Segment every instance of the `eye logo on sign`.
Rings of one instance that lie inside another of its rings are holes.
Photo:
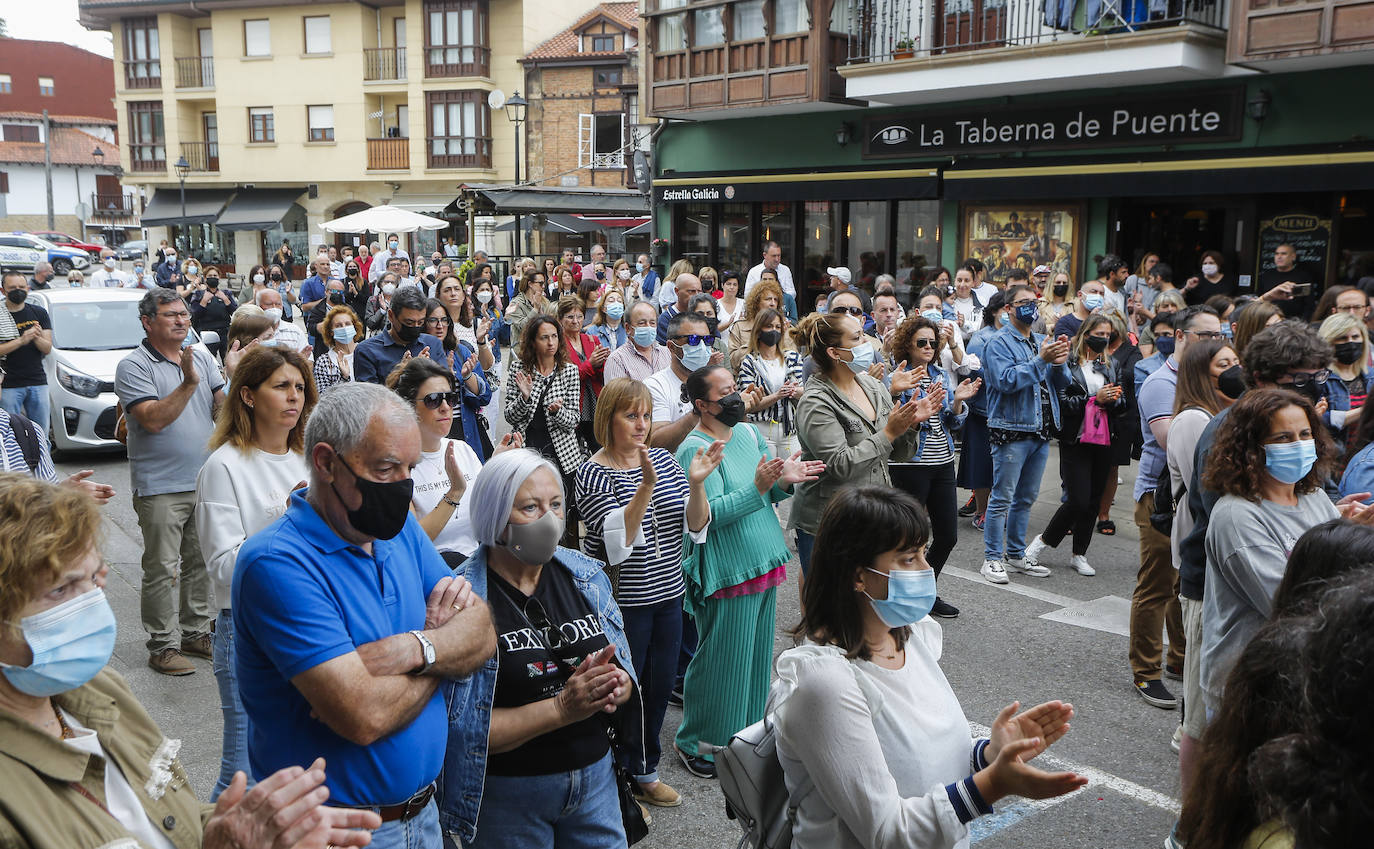
[[[724,189],[724,195],[727,200],[732,200],[735,196],[735,190],[734,186],[730,185]]]
[[[893,145],[902,143],[908,140],[912,134],[908,128],[898,125],[892,125],[879,130],[873,137],[873,141],[889,145]]]

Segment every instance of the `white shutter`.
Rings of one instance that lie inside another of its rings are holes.
[[[330,18],[326,16],[304,17],[305,43],[305,53],[310,54],[326,54],[332,51]]]
[[[268,20],[249,20],[244,22],[244,36],[245,40],[244,51],[245,56],[271,56],[270,27]]]
[[[579,129],[578,140],[579,166],[587,167],[592,165],[594,149],[594,118],[592,114],[583,113],[579,115]]]

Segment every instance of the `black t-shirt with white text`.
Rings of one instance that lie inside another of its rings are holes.
[[[562,691],[569,677],[568,670],[555,661],[556,656],[574,670],[587,655],[594,654],[609,645],[599,617],[579,592],[571,576],[559,565],[544,566],[533,595],[528,597],[488,568],[489,600],[498,640],[498,675],[493,704],[494,709],[519,707],[553,697]],[[490,755],[487,762],[488,773],[509,776],[540,775],[576,770],[591,765],[605,755],[609,744],[603,721],[596,715],[530,740],[512,751]],[[548,620],[539,615],[540,605]],[[548,623],[547,633],[538,631]]]
[[[5,357],[3,366],[5,373],[3,388],[13,388],[46,385],[47,381],[43,366],[43,356],[34,343],[30,342],[20,346]],[[10,313],[21,336],[30,327],[36,324],[43,330],[51,330],[51,321],[48,313],[45,309],[34,304],[26,303],[20,310]]]

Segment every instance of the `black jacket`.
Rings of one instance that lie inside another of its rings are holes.
[[[1066,364],[1070,374],[1070,382],[1058,392],[1059,399],[1061,426],[1058,435],[1062,445],[1078,445],[1078,436],[1082,428],[1087,402],[1095,394],[1089,392],[1084,375],[1082,364],[1072,355]],[[1123,396],[1107,408],[1109,429],[1113,443],[1125,436],[1120,432],[1128,406]],[[1118,383],[1115,361],[1109,357],[1106,364],[1092,364],[1106,379],[1106,384]]]

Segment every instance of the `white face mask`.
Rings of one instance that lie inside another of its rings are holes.
[[[282,316],[282,309],[279,307],[274,307],[270,308],[264,308],[264,314],[274,325],[278,323]]]
[[[395,284],[387,282],[389,283],[384,284],[382,288],[383,293],[387,296],[390,296],[394,294],[396,288]]]
[[[484,290],[476,293],[475,297],[478,302],[484,305],[490,303],[493,298],[493,293],[490,291]]]
[[[106,258],[104,261],[104,266],[108,269],[114,269],[116,264],[115,260],[112,258]]]
[[[631,279],[631,273],[628,268],[623,268],[619,270],[618,275],[619,279],[623,280],[627,280]]]
[[[259,285],[263,285],[265,281],[265,277],[262,273],[258,273],[253,276],[253,283]]]
[[[1214,263],[1203,263],[1201,266],[1202,273],[1207,276],[1215,275],[1218,271],[1218,266]]]

